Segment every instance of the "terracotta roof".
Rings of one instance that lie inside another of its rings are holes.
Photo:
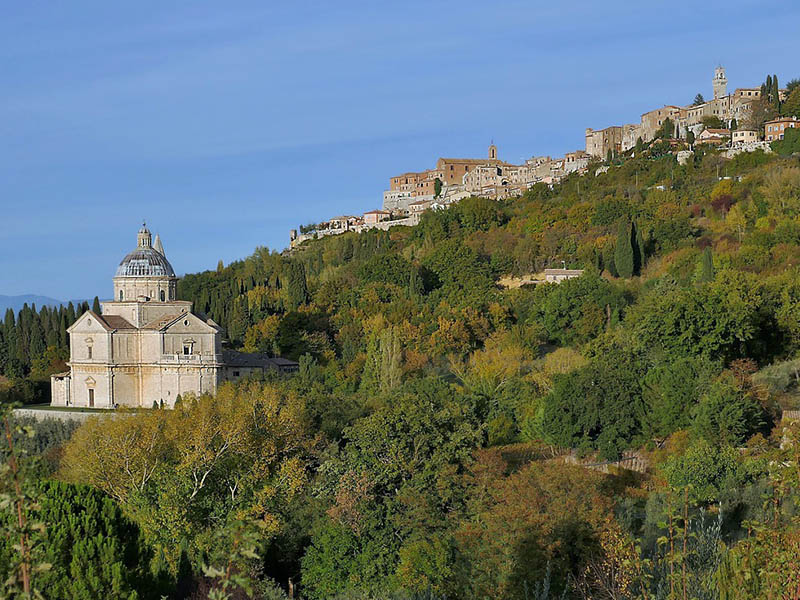
[[[372,210],[364,213],[365,214],[392,214],[388,211],[380,210]]]
[[[785,122],[795,122],[798,120],[796,116],[784,116],[768,121],[766,121],[765,124]]]
[[[503,166],[517,166],[510,163],[508,163],[499,159],[482,158],[478,159],[446,158],[439,158],[439,161],[446,163],[462,163],[474,165],[487,165],[494,166],[498,165]]]
[[[168,315],[158,318],[146,324],[142,328],[144,329],[159,330],[165,327],[182,316],[183,316],[189,313],[178,314]]]
[[[133,325],[121,316],[113,315],[103,315],[97,318],[104,320],[103,321],[107,324],[109,328],[114,329],[136,329]]]

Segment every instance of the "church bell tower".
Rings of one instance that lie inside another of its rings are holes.
[[[714,99],[719,99],[727,96],[727,80],[724,67],[720,66],[716,67],[714,77],[712,81],[713,85]]]

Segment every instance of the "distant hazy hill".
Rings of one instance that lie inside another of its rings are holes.
[[[0,314],[4,314],[7,309],[12,308],[16,313],[27,303],[29,306],[34,303],[39,308],[44,305],[53,306],[57,306],[65,302],[53,298],[31,294],[11,296],[0,295]]]

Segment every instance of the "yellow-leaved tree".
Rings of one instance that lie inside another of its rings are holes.
[[[66,480],[99,488],[113,496],[140,525],[151,542],[162,551],[171,568],[177,571],[182,549],[198,560],[220,542],[214,531],[232,522],[259,521],[262,543],[268,544],[286,526],[286,516],[306,488],[309,463],[316,450],[318,440],[310,434],[310,425],[303,400],[269,383],[250,381],[238,385],[226,384],[219,388],[216,396],[186,396],[171,410],[120,411],[109,417],[91,419],[77,431],[66,447],[60,476]]]

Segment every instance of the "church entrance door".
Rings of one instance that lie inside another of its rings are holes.
[[[88,391],[88,406],[90,407],[94,407],[94,394],[95,390],[90,388]]]

